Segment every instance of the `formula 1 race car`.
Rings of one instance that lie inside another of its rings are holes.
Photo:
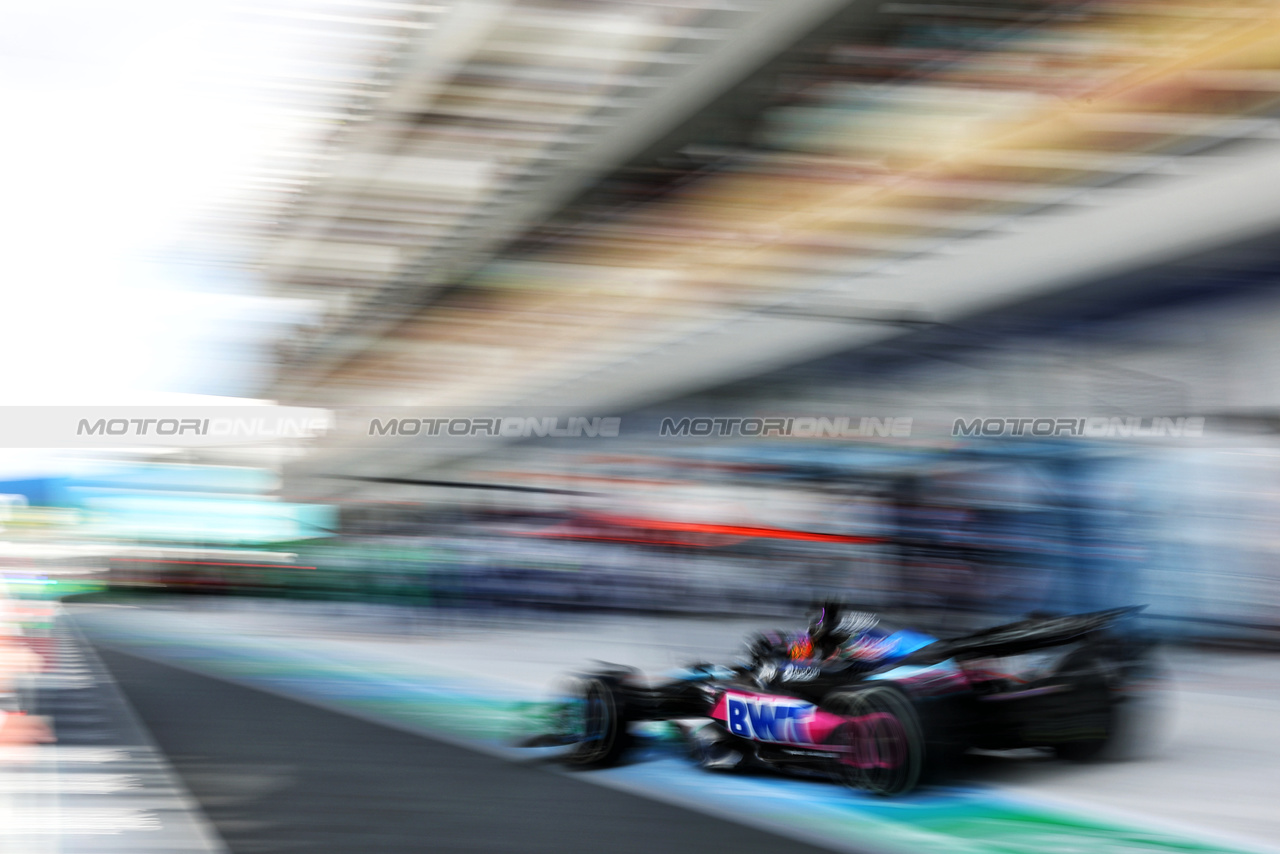
[[[929,772],[943,770],[968,749],[1047,748],[1068,759],[1094,758],[1115,742],[1127,705],[1153,675],[1149,645],[1113,631],[1115,622],[1142,609],[1124,608],[1064,617],[1035,617],[951,639],[938,639],[912,630],[888,630],[870,613],[840,613],[839,606],[827,603],[805,634],[761,634],[751,641],[749,659],[733,665],[698,664],[659,680],[647,679],[634,669],[611,665],[575,677],[552,718],[552,730],[526,742],[526,746],[564,745],[570,765],[596,767],[617,763],[631,743],[631,724],[648,721],[677,721],[692,754],[704,767],[719,769],[758,766],[829,775],[850,786],[881,795],[908,793]]]

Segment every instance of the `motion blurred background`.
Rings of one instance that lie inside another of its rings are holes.
[[[5,309],[0,316],[0,418],[7,426],[151,417],[240,419],[257,427],[172,440],[102,429],[10,438],[0,450],[0,560],[10,601],[9,644],[44,656],[14,672],[56,670],[57,651],[88,629],[59,628],[72,593],[136,609],[224,608],[268,615],[370,614],[362,630],[418,637],[452,625],[632,625],[636,619],[787,621],[823,595],[898,614],[939,631],[1025,615],[1146,604],[1140,629],[1184,649],[1275,650],[1280,642],[1280,291],[1280,5],[1270,0],[438,0],[14,1],[0,14],[0,169]],[[262,428],[286,406],[323,425],[303,431]]]

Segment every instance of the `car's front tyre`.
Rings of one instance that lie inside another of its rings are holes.
[[[606,678],[591,676],[577,680],[568,703],[568,734],[573,740],[573,746],[566,758],[568,764],[578,767],[604,767],[615,764],[626,749],[627,728],[623,706],[614,682]]]
[[[924,764],[925,744],[919,717],[909,699],[898,689],[886,684],[836,693],[829,696],[823,705],[826,710],[848,719],[833,734],[831,743],[842,753],[835,766],[836,777],[850,787],[885,796],[899,795],[911,791],[919,782]]]

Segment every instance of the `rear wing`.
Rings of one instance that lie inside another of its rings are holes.
[[[1145,604],[1069,616],[1032,618],[986,629],[959,638],[940,640],[919,649],[900,662],[904,664],[934,664],[955,657],[1001,657],[1068,643],[1082,636],[1106,627],[1117,620],[1137,613],[1146,608]]]

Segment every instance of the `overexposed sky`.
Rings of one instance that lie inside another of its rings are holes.
[[[221,0],[0,0],[0,104],[6,128],[0,139],[0,305],[0,405],[159,403],[163,391],[242,393],[252,390],[252,368],[263,361],[264,343],[279,323],[305,316],[307,305],[262,297],[250,277],[173,261],[191,251],[190,223],[210,203],[224,196],[253,165],[278,132],[269,105],[249,96],[240,81],[268,73],[278,60],[270,39],[234,24],[234,4]]]

